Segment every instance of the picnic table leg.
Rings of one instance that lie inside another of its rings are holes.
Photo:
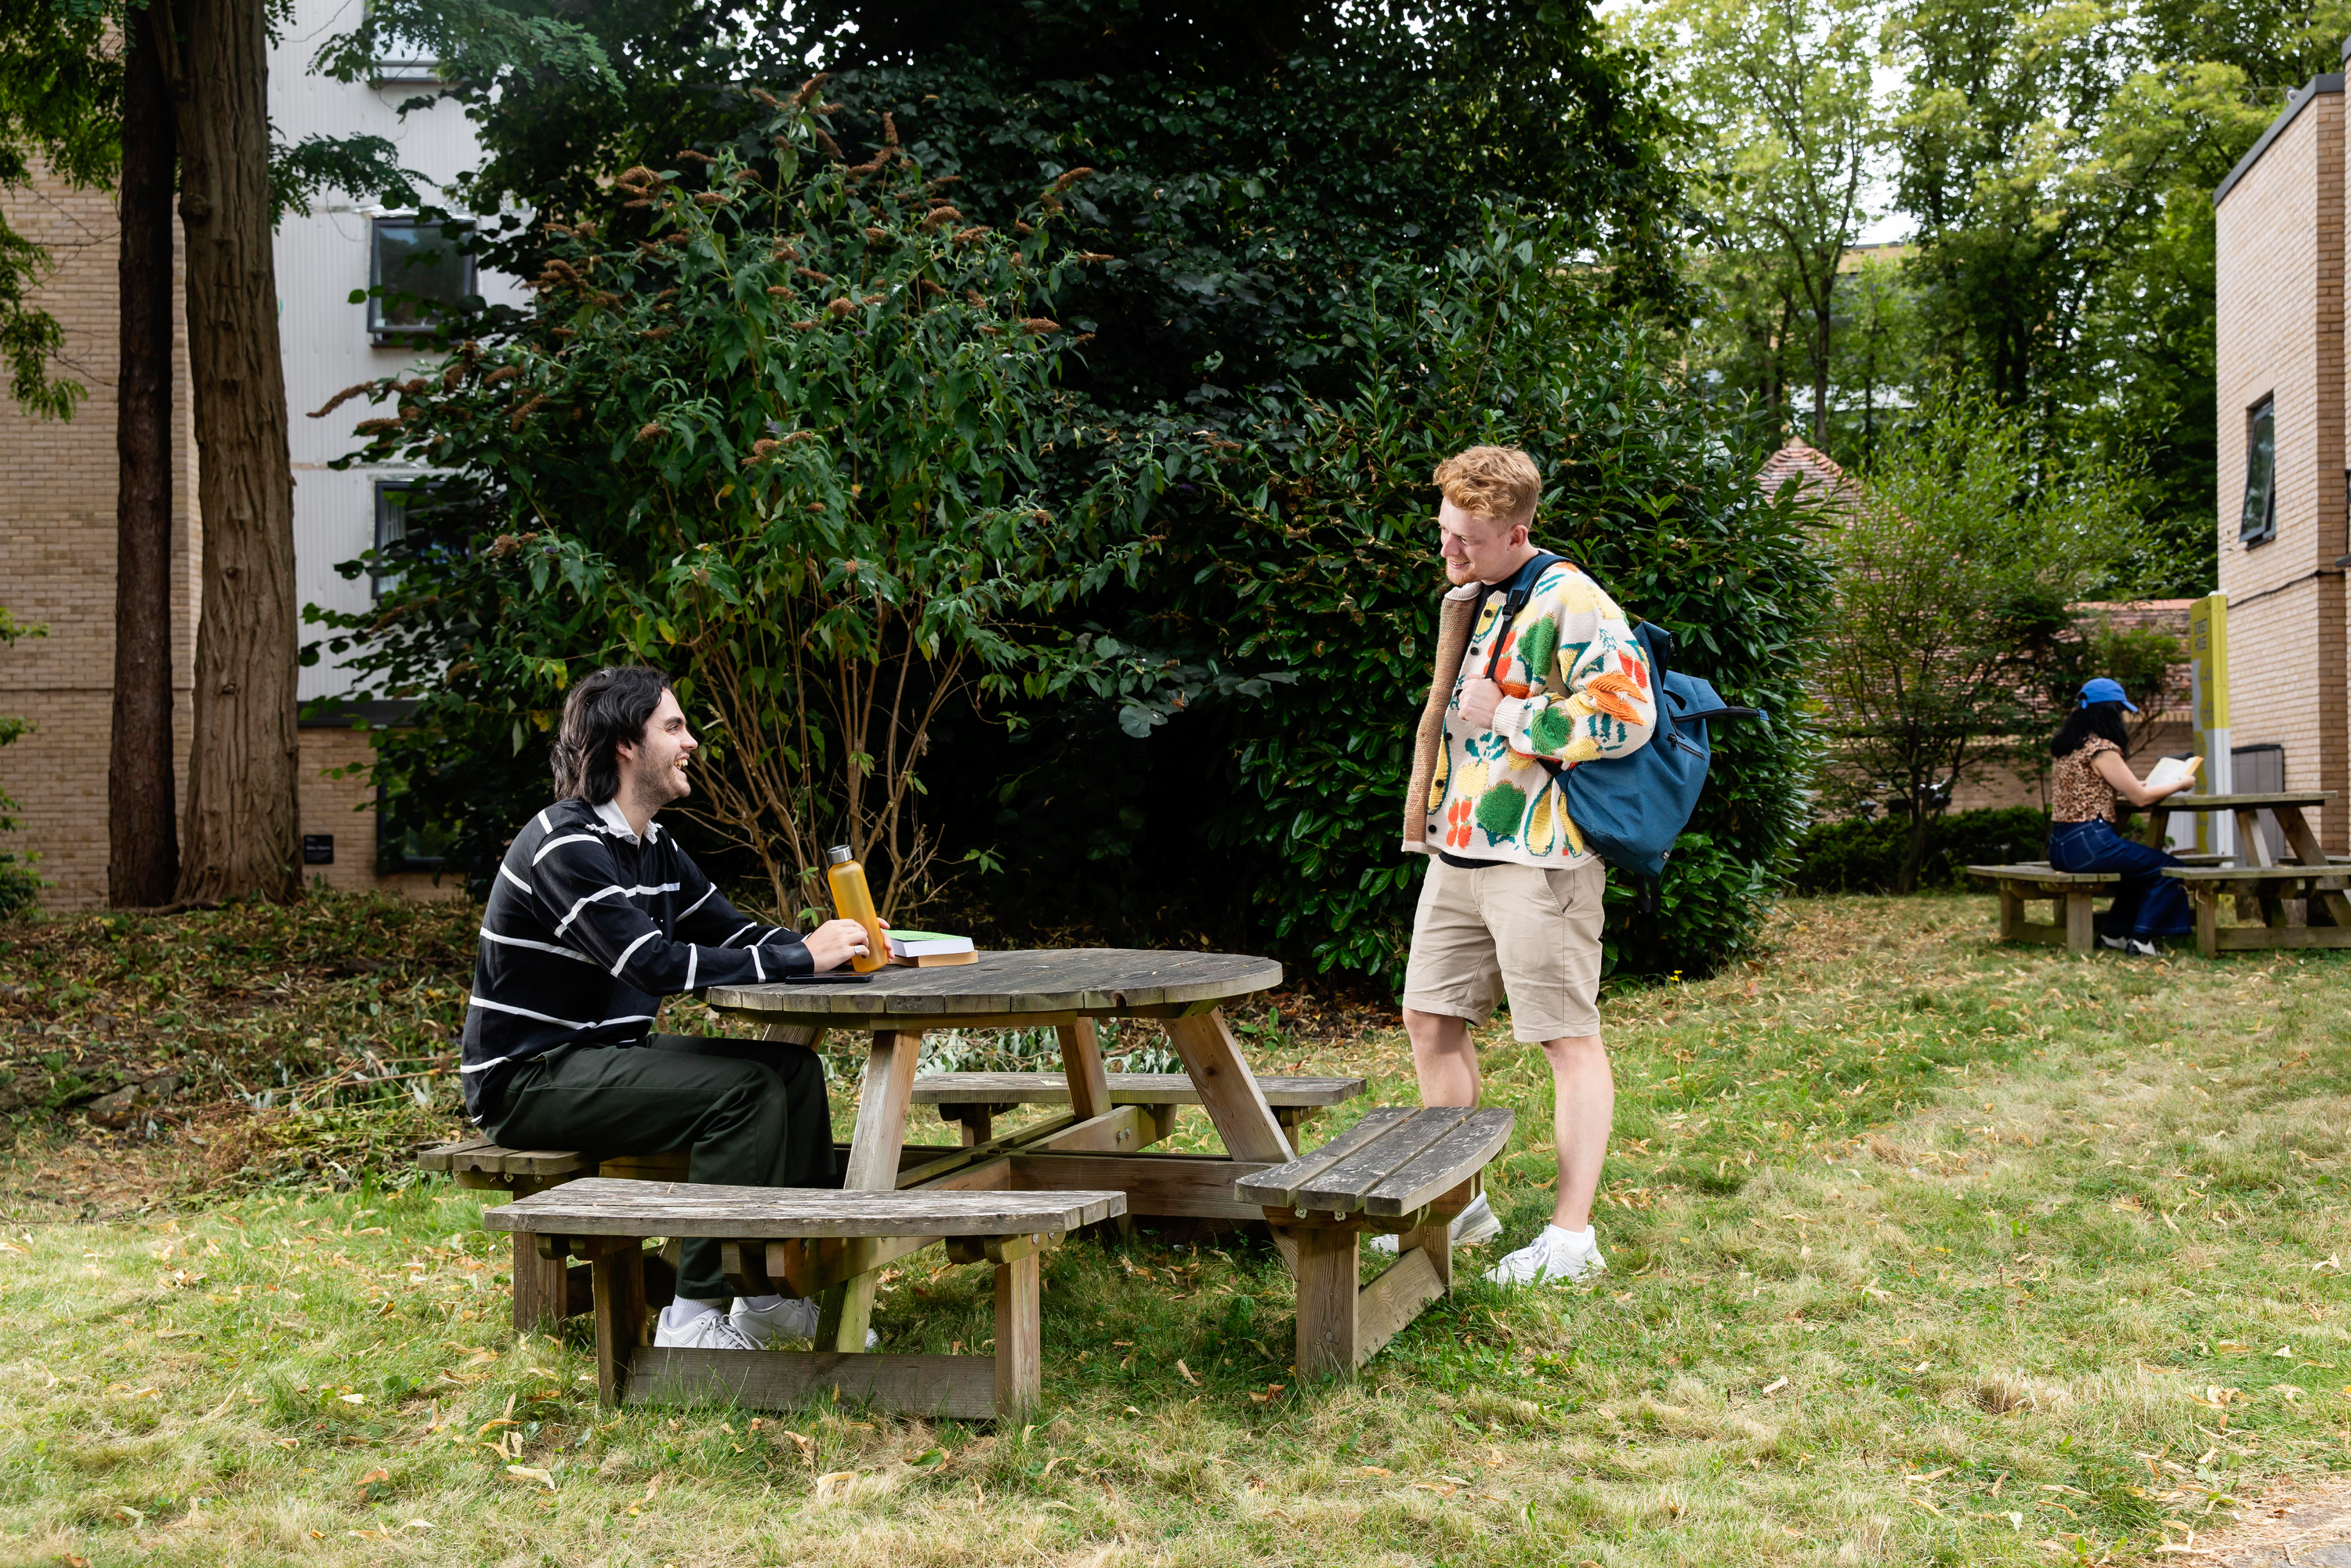
[[[920,1031],[890,1031],[873,1034],[842,1189],[883,1192],[895,1190],[906,1118],[922,1039]],[[814,1348],[849,1353],[863,1353],[878,1276],[870,1270],[824,1292]]]
[[[1078,1120],[1083,1121],[1109,1113],[1113,1109],[1104,1065],[1100,1052],[1097,1024],[1094,1019],[1082,1017],[1055,1029],[1070,1094],[1071,1110]]]
[[[1009,1421],[1036,1407],[1040,1396],[1040,1257],[1033,1250],[996,1265],[994,1275],[994,1304],[996,1402],[998,1420]]]
[[[2095,949],[2095,918],[2093,894],[2086,890],[2067,893],[2063,899],[2067,950],[2075,953],[2089,953]]]
[[[2327,866],[2326,855],[2300,807],[2285,806],[2272,809],[2285,839],[2294,862],[2314,866]],[[2330,894],[2312,885],[2304,900],[2304,923],[2311,926],[2341,926],[2346,922],[2338,916],[2343,901],[2339,894]]]
[[[1302,1226],[1290,1228],[1297,1246],[1295,1352],[1300,1376],[1309,1378],[1352,1375],[1358,1363],[1358,1234],[1352,1228],[1329,1226]]]
[[[2209,959],[2218,956],[2217,936],[2217,918],[2220,894],[2218,891],[2199,886],[2192,890],[2195,911],[2196,938],[2199,954]]]
[[[1240,1049],[1219,1011],[1214,1010],[1167,1021],[1166,1029],[1206,1111],[1233,1159],[1287,1163],[1295,1155]]]

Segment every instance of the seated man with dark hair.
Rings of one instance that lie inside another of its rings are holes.
[[[524,825],[503,859],[486,908],[461,1059],[468,1113],[488,1134],[507,1146],[584,1147],[612,1155],[687,1150],[692,1183],[813,1187],[833,1182],[832,1143],[822,1069],[812,1050],[793,1044],[651,1033],[662,997],[716,984],[740,984],[834,969],[866,951],[865,930],[852,920],[831,920],[804,936],[742,916],[652,819],[663,806],[688,795],[687,765],[697,746],[664,674],[645,666],[600,669],[570,692],[552,756],[559,799]],[[815,1303],[771,1297],[728,1300],[716,1240],[684,1241],[675,1301],[660,1315],[656,1344],[740,1349],[814,1333]]]

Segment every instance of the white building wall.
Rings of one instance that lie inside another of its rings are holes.
[[[338,473],[328,465],[363,444],[353,427],[383,411],[356,398],[322,420],[307,417],[345,387],[410,369],[428,357],[409,347],[376,348],[366,329],[367,307],[350,300],[370,285],[371,219],[382,211],[332,191],[315,203],[311,215],[289,214],[280,225],[275,249],[295,486],[295,539],[298,593],[301,604],[364,612],[374,601],[368,576],[347,580],[334,569],[374,546],[375,481],[416,471],[400,467],[356,467]],[[472,127],[458,105],[446,101],[400,117],[398,105],[431,90],[414,82],[346,84],[311,72],[311,63],[325,41],[358,25],[363,0],[296,0],[293,16],[270,55],[269,110],[278,137],[291,143],[313,134],[374,133],[395,143],[401,164],[440,183],[473,167],[478,152]],[[349,691],[352,677],[323,660],[302,672],[299,695],[305,701]],[[493,303],[523,303],[528,292],[518,279],[486,271],[477,276],[476,290]],[[427,200],[455,207],[436,187],[426,190]],[[319,640],[319,630],[305,627],[304,642]]]

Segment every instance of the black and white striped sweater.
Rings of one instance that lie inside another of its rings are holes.
[[[503,860],[485,909],[472,997],[463,1035],[461,1069],[469,1114],[479,1117],[483,1093],[520,1061],[573,1044],[611,1045],[641,1040],[650,1032],[662,997],[713,985],[771,980],[813,970],[810,953],[795,933],[750,921],[733,907],[656,821],[641,841],[615,803],[595,806],[574,798],[549,806],[518,833]]]

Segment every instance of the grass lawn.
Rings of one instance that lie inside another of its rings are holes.
[[[430,1072],[463,993],[463,912],[408,917],[353,901],[314,914],[0,925],[0,994],[20,1141],[0,1189],[0,1562],[747,1563],[1594,1563],[2131,1562],[2221,1525],[2266,1484],[2351,1469],[2351,956],[2313,953],[2137,961],[1994,947],[1987,897],[1792,902],[1768,958],[1700,983],[1618,990],[1604,1009],[1622,1091],[1599,1227],[1613,1270],[1596,1289],[1505,1293],[1475,1280],[1431,1310],[1348,1385],[1302,1386],[1290,1370],[1291,1290],[1270,1248],[1240,1238],[1070,1244],[1047,1260],[1044,1410],[1023,1430],[916,1423],[825,1406],[785,1414],[596,1407],[583,1330],[516,1343],[505,1322],[504,1239],[478,1229],[478,1197],[410,1175],[400,1151],[447,1127],[444,1075],[349,1089],[349,1071]],[[1489,1098],[1518,1108],[1520,1132],[1491,1182],[1513,1246],[1547,1215],[1549,1081],[1539,1053],[1488,1033]],[[987,1274],[908,1259],[880,1301],[886,1347],[946,1349],[987,1334]],[[1259,1056],[1374,1077],[1369,1103],[1411,1102],[1401,1032],[1388,1028],[1272,1041]],[[160,1135],[112,1146],[52,1112],[109,1070],[152,1086],[110,1113]]]

